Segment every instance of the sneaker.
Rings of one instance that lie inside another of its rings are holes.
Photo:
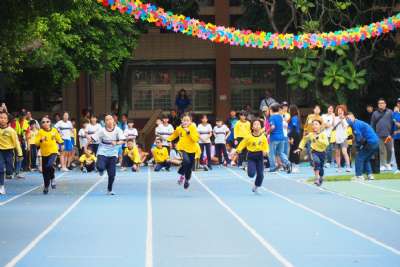
[[[296,166],[295,165],[292,169],[292,173],[300,173],[300,171],[298,167]]]
[[[5,195],[6,193],[4,185],[1,185],[0,188],[0,195]]]
[[[252,188],[252,192],[254,193],[258,193],[258,188],[255,184]]]
[[[6,175],[5,178],[9,180],[13,179],[13,176],[11,175]]]
[[[336,172],[339,173],[343,172],[342,171],[341,168],[337,168]]]
[[[64,172],[68,172],[71,171],[67,168],[61,168],[61,171]]]
[[[56,189],[56,184],[53,178],[51,181],[51,187],[52,189]]]
[[[363,181],[364,180],[364,176],[355,176],[350,179],[353,181]]]
[[[381,172],[386,171],[386,167],[385,166],[381,166],[380,169]]]
[[[114,194],[115,196],[115,192],[111,191],[107,191],[107,195],[113,196]]]
[[[293,164],[289,163],[286,168],[286,171],[288,174],[292,173],[292,165]]]
[[[209,165],[207,166],[209,170],[212,170],[212,167],[213,166]]]
[[[368,180],[375,180],[374,176],[371,174],[370,173],[367,177]]]
[[[184,185],[184,189],[188,189],[190,185],[189,181],[187,180],[185,180]]]
[[[116,165],[118,167],[122,166],[120,165],[122,164],[118,162]]]
[[[121,171],[124,172],[128,169],[125,167],[121,167]]]
[[[209,171],[209,167],[207,165],[203,165],[202,167],[204,170],[205,171]]]
[[[393,173],[396,174],[400,174],[400,170],[397,170]]]
[[[321,186],[322,185],[324,181],[323,177],[320,177],[319,180],[319,186]]]
[[[277,167],[273,168],[275,169],[270,169],[270,171],[268,172],[272,173],[276,173],[277,172],[279,168]]]
[[[33,168],[29,171],[34,172],[38,171],[38,169],[37,168]]]
[[[346,170],[346,172],[351,172],[353,170],[349,167],[347,167]]]
[[[386,170],[388,171],[392,171],[392,166],[390,164],[386,164]]]
[[[324,167],[326,168],[330,168],[331,164],[329,163],[325,163]]]
[[[177,183],[179,184],[177,185],[182,185],[185,179],[185,177],[181,175],[179,178]]]
[[[43,194],[46,195],[48,194],[49,190],[48,188],[44,188],[43,190]]]
[[[20,172],[21,173],[19,173],[14,176],[18,179],[24,179],[25,177],[25,175],[24,174]]]
[[[320,178],[316,178],[314,182],[315,185],[319,187],[320,185],[321,187],[321,179]]]
[[[74,170],[73,169],[72,165],[66,168],[70,171]]]

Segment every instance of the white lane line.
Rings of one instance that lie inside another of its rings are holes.
[[[80,197],[71,205],[57,218],[42,232],[33,240],[16,256],[9,262],[4,266],[7,267],[13,267],[22,259],[33,249],[34,249],[39,242],[57,226],[75,207],[92,191],[94,190],[96,186],[100,184],[104,179],[100,179],[94,184]]]
[[[400,193],[400,190],[393,189],[387,188],[380,186],[369,183],[367,183],[359,181],[353,181],[353,183],[361,184],[362,185],[372,188],[378,189],[384,191],[398,193]]]
[[[349,195],[332,190],[325,187],[317,187],[308,183],[307,184],[307,179],[296,180],[288,178],[288,177],[282,174],[278,173],[278,175],[286,180],[293,182],[299,183],[299,184],[307,186],[314,189],[328,193],[339,196],[343,198],[344,198],[358,202],[365,205],[380,209],[381,210],[392,213],[400,216],[400,212],[391,208],[384,207],[368,201]]]
[[[293,200],[287,197],[264,187],[260,187],[265,191],[275,196],[288,202],[293,205],[317,216],[335,225],[352,233],[381,247],[397,255],[400,255],[400,251],[399,250],[388,245],[368,235],[363,233],[358,230],[343,224],[337,221],[332,218],[321,213],[311,208]],[[248,183],[252,183],[246,179],[239,174],[234,171],[230,169],[226,169],[236,176],[241,180]]]
[[[152,197],[152,180],[150,168],[148,168],[147,191],[147,230],[146,247],[146,251],[145,266],[148,267],[152,267],[153,265],[153,224]]]
[[[253,236],[256,240],[260,242],[262,246],[278,260],[283,266],[288,267],[293,267],[294,265],[288,260],[277,251],[279,250],[276,249],[267,241],[253,228],[230,207],[216,194],[206,185],[198,178],[196,174],[193,173],[193,176],[196,180],[214,199],[229,213]]]
[[[0,203],[0,207],[5,205],[23,196],[28,194],[33,191],[34,191],[43,186],[44,185],[38,185],[40,186],[36,186],[20,194],[16,195],[5,201],[1,202]],[[67,173],[63,173],[54,178],[56,179],[56,180],[60,178],[66,174]]]

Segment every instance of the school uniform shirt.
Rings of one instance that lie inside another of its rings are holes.
[[[20,143],[16,131],[10,127],[5,127],[7,128],[0,128],[0,150],[7,150],[14,149],[17,151],[17,155],[20,157],[23,155]]]
[[[79,138],[79,142],[80,148],[86,147],[88,144],[88,137],[87,139],[88,129],[86,128],[81,128],[78,133]]]
[[[118,153],[120,145],[112,145],[112,142],[117,142],[126,140],[122,130],[118,127],[114,127],[111,131],[105,128],[103,128],[98,132],[94,135],[93,134],[92,139],[98,142],[99,142],[99,146],[98,150],[97,155],[102,155],[108,157],[118,157]]]
[[[334,121],[334,126],[336,126],[335,133],[335,143],[337,144],[341,144],[347,141],[348,136],[347,133],[348,124],[346,119],[342,119],[342,120],[338,117],[336,117]]]
[[[163,163],[169,160],[169,156],[168,151],[166,147],[162,147],[160,148],[156,147],[152,149],[152,153],[155,161],[157,163]]]
[[[169,146],[170,144],[167,140],[170,135],[174,132],[174,129],[172,125],[170,124],[165,125],[163,124],[158,125],[155,130],[155,135],[161,138],[163,147],[164,146]]]
[[[140,158],[139,151],[136,145],[131,148],[126,147],[124,150],[123,155],[128,157],[130,160],[136,164],[140,164],[141,162]]]
[[[228,134],[229,130],[228,127],[224,124],[221,126],[215,126],[213,130],[213,131],[215,138],[215,144],[226,144],[227,132]]]
[[[245,149],[245,148],[250,152],[259,152],[268,153],[269,151],[269,147],[267,139],[265,135],[266,134],[261,134],[258,136],[251,134],[241,141],[239,145],[236,150],[239,153]]]
[[[37,135],[39,131],[40,130],[34,129],[36,130],[31,129],[30,132],[28,143],[30,145],[35,145],[35,140]]]
[[[84,164],[89,165],[95,162],[96,162],[97,159],[95,155],[93,154],[92,154],[88,156],[85,154],[83,154],[79,159],[80,162]]]
[[[54,128],[52,128],[49,130],[40,129],[35,139],[35,143],[39,148],[41,152],[41,156],[47,157],[48,156],[52,154],[57,154],[59,150],[59,148],[58,144],[62,144],[64,142],[58,130]]]
[[[177,151],[184,151],[188,153],[196,153],[197,147],[201,147],[198,145],[199,138],[199,134],[196,126],[193,122],[188,128],[188,132],[185,131],[182,126],[177,127],[176,129],[171,136],[167,138],[167,141],[171,142],[172,141],[179,137],[179,140],[176,146]]]
[[[311,149],[318,152],[325,152],[329,144],[328,138],[325,132],[318,133],[312,132],[303,137],[299,145],[299,148],[303,150],[307,142],[311,142]]]
[[[126,141],[127,140],[136,140],[138,136],[138,132],[136,128],[131,128],[133,129],[126,128],[128,129],[125,129],[124,133]]]
[[[94,124],[96,125],[90,124],[87,126],[87,131],[88,137],[92,138],[95,134],[99,133],[103,128],[102,127],[99,123]],[[93,140],[92,144],[99,144],[99,142],[94,140]]]
[[[329,125],[324,130],[328,137],[329,139],[331,136],[331,135],[334,125],[335,115],[333,114],[323,114],[322,117],[322,121],[325,125]]]
[[[272,114],[269,119],[271,127],[270,138],[270,140],[271,142],[276,141],[284,141],[285,139],[283,127],[283,117],[279,114]],[[272,126],[274,126],[274,129],[272,129]]]
[[[244,138],[251,134],[251,127],[250,122],[246,120],[246,121],[242,122],[244,121],[238,120],[234,127],[234,137],[235,139],[240,138]]]
[[[63,140],[71,140],[71,139],[73,136],[73,126],[71,122],[72,121],[67,121],[59,120],[54,126],[59,132]]]
[[[199,133],[200,138],[199,141],[200,144],[204,144],[211,143],[210,135],[212,132],[213,131],[211,125],[207,123],[206,125],[200,124],[197,127],[197,129]]]

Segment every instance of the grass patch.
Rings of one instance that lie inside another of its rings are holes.
[[[378,174],[374,174],[375,180],[395,180],[399,179],[400,181],[400,174],[388,173],[382,173]],[[353,176],[354,178],[354,174],[352,175],[342,175],[328,176],[324,177],[324,181],[332,182],[339,181],[350,181]],[[310,178],[306,181],[309,182],[314,182],[314,179],[316,178]]]

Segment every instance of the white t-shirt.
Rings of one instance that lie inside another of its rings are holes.
[[[330,126],[325,128],[325,132],[328,137],[330,137],[333,129],[333,124],[335,119],[335,115],[333,114],[323,114],[322,117],[323,122],[325,125],[329,125]]]
[[[78,133],[80,148],[86,147],[88,143],[87,135],[88,131],[87,132],[87,127],[85,128],[81,128]]]
[[[205,127],[203,124],[199,124],[197,127],[198,133],[199,131],[200,138],[199,143],[202,144],[207,143],[211,143],[210,136],[210,135],[212,132],[212,128],[210,124],[206,124]]]
[[[94,124],[96,125],[89,124],[87,128],[87,131],[88,137],[94,137],[92,136],[98,133],[103,129],[99,123]],[[99,142],[95,140],[93,140],[93,144],[99,144]]]
[[[227,134],[229,131],[228,127],[224,124],[223,125],[219,127],[220,126],[215,126],[213,130],[215,138],[215,144],[226,144],[226,140]]]
[[[133,128],[131,129],[128,128],[124,130],[124,133],[126,140],[136,140],[138,136],[138,132],[136,128]]]
[[[336,144],[341,144],[347,141],[347,132],[348,124],[345,118],[341,121],[342,120],[338,117],[335,118],[334,126],[336,126],[337,124],[336,131]]]
[[[67,140],[71,140],[73,127],[71,121],[68,121],[66,122],[62,120],[61,120],[57,122],[54,127],[58,130],[62,138],[62,139]]]
[[[155,130],[155,135],[161,138],[163,146],[169,146],[170,143],[167,140],[168,137],[173,134],[174,130],[173,126],[171,124],[167,124],[166,127],[164,124],[160,124]]]
[[[125,137],[122,130],[118,127],[113,127],[115,128],[111,131],[110,131],[105,128],[103,128],[98,132],[92,136],[92,139],[98,142],[99,142],[99,146],[98,150],[97,155],[102,155],[108,157],[118,157],[118,151],[120,147],[120,145],[112,145],[112,142],[124,141]]]

